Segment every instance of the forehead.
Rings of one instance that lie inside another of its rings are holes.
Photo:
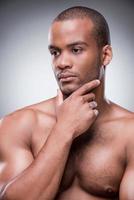
[[[92,41],[93,39],[93,34],[92,36],[93,30],[93,26],[94,28],[93,22],[89,19],[70,19],[72,20],[68,20],[58,21],[54,22],[50,28],[49,35],[49,44],[55,45],[57,46],[61,44],[66,44],[73,43],[79,41],[87,42],[87,43]]]

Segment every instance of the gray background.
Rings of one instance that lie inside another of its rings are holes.
[[[20,108],[54,96],[56,93],[57,86],[51,67],[51,62],[49,53],[47,49],[48,44],[47,39],[48,30],[51,22],[56,15],[64,9],[72,6],[79,5],[89,6],[90,7],[98,10],[104,15],[108,22],[110,27],[112,43],[114,55],[112,62],[107,68],[106,77],[106,96],[113,101],[134,112],[134,85],[133,80],[134,68],[133,64],[134,28],[134,5],[133,1],[121,1],[101,0],[75,1],[77,0],[60,1],[22,0],[4,0],[0,2],[0,117]]]

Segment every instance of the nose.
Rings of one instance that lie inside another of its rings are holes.
[[[61,53],[61,54],[58,58],[56,64],[56,68],[63,69],[67,68],[71,68],[72,67],[72,63],[71,58],[67,53]]]

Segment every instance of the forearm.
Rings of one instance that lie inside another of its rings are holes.
[[[3,193],[3,198],[5,195],[5,199],[18,200],[44,200],[52,200],[55,196],[58,190],[59,186],[64,170],[72,142],[72,140],[71,136],[67,135],[69,133],[63,134],[61,130],[59,130],[58,126],[55,126],[52,131],[45,144],[32,164],[21,174],[8,184]]]

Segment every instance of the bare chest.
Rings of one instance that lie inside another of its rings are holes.
[[[91,195],[106,198],[118,198],[119,187],[124,173],[125,167],[125,159],[124,146],[120,144],[119,138],[111,137],[102,138],[101,136],[93,138],[89,141],[85,141],[85,144],[78,143],[77,145],[72,146],[68,160],[66,166],[62,180],[60,188],[60,192],[65,192],[67,189],[76,185],[83,190]]]
[[[125,158],[124,148],[119,139],[119,137],[112,136],[108,137],[102,137],[98,136],[90,139],[89,141],[85,139],[84,143],[79,142],[73,143],[70,152],[66,165],[62,179],[59,191],[59,195],[63,193],[75,185],[76,185],[83,190],[91,195],[106,198],[115,198],[118,196],[119,186],[121,182],[124,172],[125,166],[124,162]],[[37,153],[40,149],[43,144],[43,135],[40,139],[36,140],[35,154],[37,155]]]

